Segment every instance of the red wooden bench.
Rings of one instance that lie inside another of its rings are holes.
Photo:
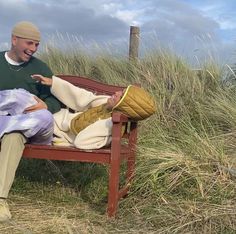
[[[75,161],[97,163],[109,165],[109,174],[108,197],[107,213],[109,217],[115,216],[117,211],[118,203],[119,199],[127,195],[134,174],[135,162],[135,155],[137,136],[137,122],[129,120],[126,116],[119,112],[113,112],[112,117],[113,124],[112,135],[112,141],[110,147],[94,150],[82,150],[72,147],[65,147],[27,144],[22,157],[29,158],[45,159],[54,160]],[[65,75],[58,75],[62,78],[77,86],[90,90],[98,94],[106,94],[111,95],[115,92],[124,89],[124,87],[104,84],[87,78],[77,76]],[[120,167],[122,160],[126,160],[127,164],[126,169],[126,182],[122,187],[120,184]],[[126,125],[125,133],[122,137],[121,131],[122,125]]]

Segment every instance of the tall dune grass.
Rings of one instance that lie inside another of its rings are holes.
[[[55,74],[75,74],[90,77],[107,83],[125,85],[132,83],[139,83],[153,94],[156,100],[157,113],[147,120],[140,122],[139,131],[137,164],[135,179],[129,196],[121,203],[120,219],[137,229],[137,225],[159,233],[230,233],[236,230],[235,178],[236,174],[235,164],[236,150],[236,91],[234,86],[224,88],[221,78],[221,69],[213,61],[209,64],[203,64],[201,70],[195,71],[182,59],[167,51],[156,51],[135,62],[130,62],[126,59],[119,58],[106,54],[91,56],[76,49],[67,53],[49,46],[40,56],[44,61],[50,65]],[[96,185],[93,186],[94,193],[96,193]]]

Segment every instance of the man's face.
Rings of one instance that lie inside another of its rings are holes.
[[[13,60],[17,62],[28,62],[33,54],[37,51],[39,44],[39,43],[40,42],[29,39],[21,38],[13,35],[12,38],[12,45],[14,56]]]
[[[107,100],[107,104],[110,109],[112,109],[120,100],[123,94],[123,93],[122,91],[118,91],[116,92]]]

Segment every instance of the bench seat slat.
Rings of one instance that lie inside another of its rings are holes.
[[[92,162],[97,163],[108,164],[110,163],[110,159],[111,149],[109,148],[94,150],[82,150],[72,147],[51,146],[41,145],[36,145],[26,144],[26,146],[24,150],[23,157],[28,158],[46,159],[53,160],[73,161],[88,162]],[[122,146],[121,148],[121,158],[123,158],[122,156],[124,155],[128,155],[130,151],[128,147],[126,146]]]

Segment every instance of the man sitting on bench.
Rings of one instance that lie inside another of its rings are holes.
[[[122,112],[130,118],[136,120],[142,120],[147,118],[155,112],[155,103],[153,97],[148,94],[144,89],[133,85],[128,86],[125,90],[116,92],[112,96],[100,95],[96,95],[91,92],[81,88],[77,87],[70,83],[55,76],[51,79],[40,75],[32,75],[32,78],[35,79],[43,84],[51,87],[51,93],[69,108],[64,108],[53,115],[55,120],[54,131],[55,136],[53,140],[53,145],[58,145],[67,146],[72,145],[81,149],[97,149],[105,146],[111,144],[111,137],[112,125],[111,114],[114,110]]]

